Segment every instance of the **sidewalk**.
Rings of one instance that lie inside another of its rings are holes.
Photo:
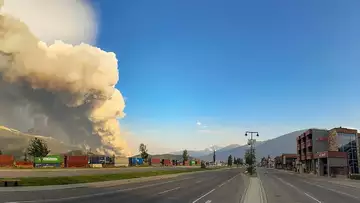
[[[250,177],[249,182],[249,184],[243,199],[241,203],[267,203],[266,195],[260,179],[257,177]]]

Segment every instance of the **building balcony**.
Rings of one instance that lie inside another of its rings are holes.
[[[312,152],[308,152],[306,155],[306,159],[309,160],[309,159],[313,159],[313,153]]]
[[[306,156],[305,155],[301,155],[301,159],[299,160],[306,160]]]
[[[298,143],[297,148],[298,152],[301,148],[301,147]]]
[[[301,142],[301,149],[307,148],[306,147],[306,146],[305,142]]]
[[[307,140],[306,143],[306,148],[312,147],[312,140]]]

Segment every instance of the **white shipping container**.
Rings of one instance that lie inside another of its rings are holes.
[[[102,164],[90,164],[89,166],[92,168],[102,168]]]
[[[129,166],[129,158],[125,157],[115,157],[114,164],[115,167],[127,166],[125,167]]]

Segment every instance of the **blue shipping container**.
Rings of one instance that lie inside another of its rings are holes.
[[[129,158],[129,165],[132,166],[136,166],[137,162],[137,159],[135,158]]]
[[[93,156],[89,157],[89,164],[100,164],[104,163],[105,158],[103,157],[105,156]]]
[[[137,165],[143,165],[144,161],[143,158],[137,158]]]
[[[49,167],[50,168],[57,168],[61,167],[61,164],[59,163],[43,163],[39,164],[35,164],[35,167],[38,168],[44,167],[45,168]]]

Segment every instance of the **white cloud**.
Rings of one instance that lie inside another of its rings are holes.
[[[201,126],[202,124],[199,120],[198,122],[197,120],[196,125]]]
[[[41,40],[47,43],[52,43],[56,40],[60,40],[72,44],[78,44],[82,42],[92,44],[94,44],[96,40],[97,30],[96,15],[90,4],[83,0],[5,0],[2,12],[8,13],[18,18],[28,25],[30,30]]]

